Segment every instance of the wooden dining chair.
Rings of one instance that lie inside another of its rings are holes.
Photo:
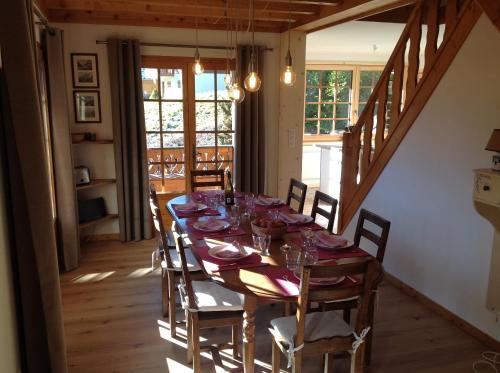
[[[287,205],[291,207],[291,203],[292,199],[298,202],[298,207],[297,212],[302,214],[304,207],[307,190],[307,185],[293,178],[291,178],[288,192],[286,202]],[[297,193],[294,191],[297,190]]]
[[[224,182],[224,170],[192,170],[190,173],[191,191],[195,191],[199,188],[210,187],[218,187],[223,191],[225,187]],[[209,180],[205,179],[209,178]]]
[[[205,329],[230,326],[232,329],[232,340],[230,344],[219,344],[217,348],[232,348],[234,358],[238,358],[238,344],[240,325],[242,324],[243,310],[243,295],[232,291],[221,286],[214,282],[208,281],[192,281],[192,273],[187,266],[186,253],[181,236],[178,236],[176,240],[176,247],[182,268],[183,279],[183,283],[179,285],[179,289],[181,296],[181,300],[186,313],[187,331],[187,361],[193,364],[193,372],[197,373],[201,371],[201,367],[200,351],[204,350],[213,351],[210,345],[206,346],[200,346],[200,330]]]
[[[328,221],[327,228],[328,232],[333,233],[333,229],[335,220],[336,212],[338,204],[338,200],[320,191],[315,192],[314,200],[311,212],[311,217],[316,221],[317,214],[325,217]],[[328,207],[328,210],[323,207]]]
[[[354,246],[360,247],[361,243],[361,238],[363,237],[374,243],[376,246],[376,258],[379,263],[382,264],[384,258],[391,222],[376,214],[365,209],[361,209],[359,215],[356,229],[354,237]],[[344,321],[350,324],[351,314],[351,310],[357,308],[358,304],[356,297],[342,299],[326,302],[321,305],[323,310],[342,310]],[[373,333],[367,339],[365,356],[366,360],[366,365],[370,365],[371,360],[372,340]],[[369,222],[379,228],[380,232],[376,233],[366,227],[366,222]],[[370,316],[373,325],[373,306],[372,304]]]
[[[296,315],[278,318],[271,321],[271,332],[273,337],[272,348],[272,373],[280,373],[280,357],[282,352],[288,356],[288,364],[294,373],[301,373],[302,357],[312,355],[324,355],[331,364],[333,355],[337,353],[351,353],[351,373],[360,373],[364,371],[365,338],[370,334],[369,304],[371,295],[382,275],[382,267],[375,259],[360,262],[331,266],[304,266],[302,270]],[[331,299],[340,299],[356,296],[358,301],[358,309],[355,326],[353,328],[333,311],[307,313],[308,302],[321,302]],[[310,279],[339,277],[342,276],[355,278],[357,282],[351,286],[336,285],[330,286],[322,286],[313,290],[309,286]]]

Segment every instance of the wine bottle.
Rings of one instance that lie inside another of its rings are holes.
[[[228,206],[233,205],[235,204],[234,189],[233,185],[230,170],[226,171],[226,175],[225,194],[225,204]]]

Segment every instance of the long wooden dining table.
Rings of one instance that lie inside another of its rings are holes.
[[[239,268],[236,264],[233,269],[226,269],[219,271],[210,271],[206,265],[206,258],[202,257],[196,247],[206,245],[207,241],[224,242],[232,242],[237,241],[242,244],[252,246],[252,231],[250,221],[242,221],[238,235],[231,235],[224,232],[207,234],[207,239],[201,238],[199,234],[193,230],[192,224],[199,219],[206,216],[204,212],[196,213],[191,216],[180,214],[174,208],[176,204],[184,204],[192,199],[192,195],[183,195],[174,198],[167,203],[167,208],[175,222],[177,231],[184,235],[186,244],[191,247],[193,253],[205,274],[209,279],[216,282],[222,286],[244,295],[243,334],[243,366],[246,373],[254,372],[255,344],[255,312],[260,305],[279,302],[297,302],[297,296],[284,287],[282,281],[276,282],[275,278],[269,275],[270,271],[278,271],[286,270],[286,264],[284,256],[280,248],[285,243],[297,246],[297,241],[300,237],[300,231],[296,228],[294,232],[287,233],[280,239],[270,241],[270,256],[262,256],[262,265]],[[354,251],[346,250],[344,255],[337,255],[334,261],[339,264],[362,260],[366,260],[369,254],[359,255],[359,248],[353,248],[357,251],[357,255],[349,255]],[[217,212],[213,211],[210,215],[220,214],[214,218],[225,220],[228,216],[228,209],[222,205],[218,205]],[[289,206],[283,205],[279,207],[282,211],[294,212]],[[244,205],[244,199],[236,197],[236,204]],[[266,214],[265,209],[260,208],[254,215]],[[289,279],[285,276],[285,285],[288,285]],[[298,295],[298,279],[296,285]],[[201,195],[197,192],[196,199]]]

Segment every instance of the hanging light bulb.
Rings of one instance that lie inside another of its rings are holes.
[[[285,58],[285,68],[281,75],[280,79],[283,84],[290,87],[293,86],[296,80],[296,74],[294,70],[293,70],[291,53],[290,50],[290,40],[291,36],[290,35],[291,13],[291,0],[289,0],[289,7],[288,30],[288,49],[287,54]]]
[[[194,74],[199,75],[203,73],[204,72],[204,68],[202,64],[201,65],[199,50],[198,52],[198,48],[196,48],[196,51],[194,57],[195,61],[192,67],[192,70]]]
[[[255,52],[254,54],[255,46],[255,33],[254,26],[255,22],[254,7],[254,0],[251,0],[250,3],[252,19],[252,46],[250,58],[249,71],[244,81],[244,85],[246,90],[250,92],[256,92],[260,89],[261,85],[261,80],[258,74],[255,64]]]
[[[231,100],[236,103],[240,103],[244,101],[245,97],[245,93],[244,89],[240,87],[238,82],[235,82],[231,87],[229,91],[229,95]]]
[[[296,80],[296,74],[294,70],[293,70],[291,54],[289,49],[285,60],[285,69],[282,73],[281,75],[281,79],[280,79],[283,84],[287,86],[293,86]]]
[[[227,70],[225,75],[224,78],[224,82],[227,88],[229,89],[232,85],[233,79],[231,71]]]

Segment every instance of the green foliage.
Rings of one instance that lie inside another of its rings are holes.
[[[154,88],[150,95],[149,99],[151,99],[158,100],[160,97],[158,90],[155,88]]]

